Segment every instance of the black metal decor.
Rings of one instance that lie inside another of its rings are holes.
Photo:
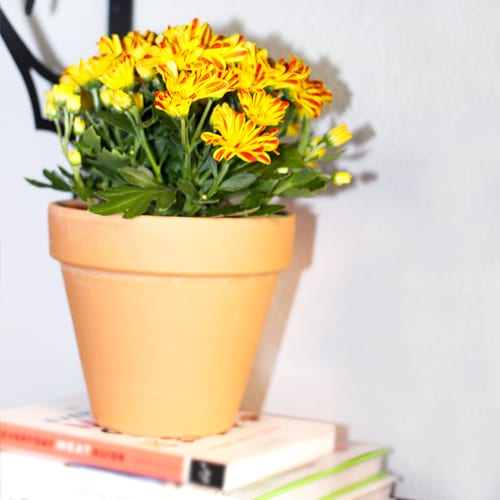
[[[115,33],[121,36],[123,36],[129,32],[132,26],[133,4],[133,0],[109,0],[108,23],[108,33],[111,34]]]
[[[29,95],[35,122],[35,128],[47,130],[55,132],[55,127],[53,123],[42,116],[40,109],[40,105],[34,82],[31,73],[32,70],[49,82],[54,83],[58,81],[59,76],[46,67],[38,60],[33,55],[8,20],[0,7],[0,33],[24,81]],[[132,22],[133,4],[133,0],[109,0],[108,21],[108,34],[116,33],[122,36],[131,30]],[[34,5],[34,0],[27,0],[25,6],[25,14],[31,15]]]

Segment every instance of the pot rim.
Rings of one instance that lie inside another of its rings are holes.
[[[50,254],[56,259],[67,265],[113,271],[152,274],[200,275],[234,275],[274,273],[289,266],[291,262],[296,218],[294,214],[254,217],[189,217],[145,215],[126,220],[120,215],[101,216],[85,210],[77,199],[49,203]]]

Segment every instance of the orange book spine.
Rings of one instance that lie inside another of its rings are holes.
[[[34,429],[7,423],[0,423],[0,448],[29,451],[59,458],[69,462],[114,470],[120,472],[135,474],[178,483],[183,483],[183,473],[184,457],[138,449],[81,438],[43,430]]]

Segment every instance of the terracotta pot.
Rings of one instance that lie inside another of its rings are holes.
[[[244,393],[279,271],[287,267],[291,261],[295,221],[294,215],[250,218],[201,218],[142,216],[127,221],[120,216],[98,216],[65,203],[53,203],[49,208],[50,252],[61,264],[88,393],[94,417],[102,427],[131,434],[154,436],[199,436],[220,433],[232,426]]]

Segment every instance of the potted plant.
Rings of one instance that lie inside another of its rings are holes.
[[[321,81],[311,79],[309,66],[296,57],[273,61],[266,51],[238,34],[224,37],[196,19],[186,25],[170,27],[160,34],[131,32],[125,36],[103,36],[98,43],[98,54],[67,68],[47,95],[46,114],[55,124],[69,167],[43,171],[46,181],[28,180],[34,185],[74,193],[74,199],[49,205],[50,252],[61,264],[92,410],[98,423],[113,430],[135,434],[165,436],[202,435],[222,432],[231,426],[241,402],[278,273],[290,264],[295,220],[277,200],[281,197],[311,196],[330,184],[347,184],[352,177],[346,172],[325,173],[317,163],[338,159],[351,135],[345,124],[335,127],[319,137],[312,136],[311,123],[333,96]]]

